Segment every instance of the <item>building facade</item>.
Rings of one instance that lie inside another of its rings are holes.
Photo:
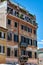
[[[6,34],[6,50],[5,61],[7,62],[4,62],[8,64],[13,63],[15,64],[26,65],[24,64],[29,65],[37,65],[38,64],[37,57],[37,28],[36,17],[30,13],[28,12],[20,6],[19,6],[16,4],[10,1],[3,1],[5,2],[1,2],[0,5],[0,27],[2,27],[6,29],[7,29]]]
[[[0,27],[0,64],[3,63],[1,64],[6,63],[6,49],[7,51],[6,46],[6,35],[7,29],[6,29],[2,27]]]
[[[39,62],[38,61],[39,65],[43,65],[43,48],[39,49],[38,50],[38,60]]]

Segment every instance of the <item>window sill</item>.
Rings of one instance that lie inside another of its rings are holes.
[[[1,40],[5,40],[5,38],[0,38]]]
[[[0,55],[5,55],[5,53],[0,53]]]

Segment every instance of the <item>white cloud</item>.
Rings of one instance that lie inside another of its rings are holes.
[[[43,46],[43,40],[39,41],[38,40],[38,44],[42,44]]]
[[[43,43],[43,40],[41,40],[42,41]]]

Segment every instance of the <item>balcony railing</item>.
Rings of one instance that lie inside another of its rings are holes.
[[[20,56],[20,61],[22,62],[26,62],[28,60],[28,56],[27,55],[24,55]]]
[[[20,47],[27,47],[29,45],[27,43],[21,42],[20,43]]]
[[[21,13],[20,15],[20,12],[15,10],[14,12],[13,9],[12,9],[8,7],[7,6],[7,10],[8,14],[11,14],[19,18],[28,22],[34,25],[35,26],[37,26],[37,23],[33,21],[27,16],[26,16],[23,14]],[[34,23],[32,23],[32,22],[33,22]]]

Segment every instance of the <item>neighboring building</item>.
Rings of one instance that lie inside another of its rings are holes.
[[[6,63],[6,49],[7,51],[6,46],[6,35],[7,29],[6,29],[2,27],[0,27],[0,63]]]
[[[19,64],[20,63],[22,65],[26,65],[24,64],[29,65],[37,65],[38,64],[37,57],[37,25],[35,16],[30,13],[29,13],[24,9],[20,6],[16,5],[18,4],[13,3],[10,1],[3,1],[5,2],[1,2],[0,5],[0,27],[2,27],[8,30],[7,31],[6,34],[7,32],[6,41],[6,59],[5,57],[6,61],[5,63],[9,63],[8,64],[12,63]]]
[[[39,65],[43,65],[43,48],[39,49],[38,50],[38,57],[39,63],[38,61]]]

